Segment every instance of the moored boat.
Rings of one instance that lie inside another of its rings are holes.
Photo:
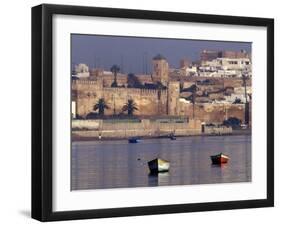
[[[131,143],[139,143],[140,142],[140,138],[138,137],[132,137],[128,139],[128,142]]]
[[[210,156],[210,157],[212,161],[213,164],[226,164],[228,162],[229,158],[228,156],[223,154],[224,153],[221,153],[216,155]]]
[[[155,173],[168,172],[170,167],[170,163],[169,161],[158,158],[154,159],[148,162],[148,166],[150,170],[151,173]]]
[[[169,139],[170,137],[170,140],[176,140],[176,137],[174,135],[170,135]]]

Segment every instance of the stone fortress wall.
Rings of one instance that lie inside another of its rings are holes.
[[[93,106],[97,103],[100,98],[104,98],[106,100],[106,104],[111,108],[105,110],[105,115],[120,114],[125,103],[126,104],[128,99],[133,99],[137,106],[138,110],[134,112],[134,115],[150,116],[157,115],[167,115],[167,97],[168,93],[167,89],[163,90],[146,89],[142,89],[121,87],[114,88],[108,87],[104,87],[97,81],[75,80],[72,83],[72,99],[75,100],[77,106],[76,111],[78,115],[84,117],[89,113],[93,112]]]
[[[162,90],[129,88],[119,88],[104,87],[96,81],[78,80],[74,80],[72,83],[72,98],[76,103],[76,111],[78,115],[84,117],[93,111],[93,106],[97,103],[100,98],[105,98],[107,105],[111,108],[105,110],[105,115],[109,115],[116,114],[120,114],[124,105],[128,99],[133,99],[137,106],[138,110],[134,112],[134,115],[139,116],[159,116],[163,115],[178,116],[184,116],[190,119],[193,118],[193,103],[186,103],[179,100],[179,82],[169,82],[168,89]],[[244,104],[227,104],[211,103],[213,104],[205,103],[196,103],[194,107],[194,112],[195,118],[207,123],[214,122],[220,123],[224,120],[230,117],[236,117],[243,121],[244,119],[244,111],[245,107]]]
[[[194,107],[194,112],[195,118],[207,123],[221,123],[225,120],[231,117],[234,117],[239,119],[243,122],[244,121],[245,109],[245,105],[243,104],[223,104],[215,103],[211,104],[207,103],[197,103]],[[185,115],[186,117],[191,118],[193,117],[193,104],[189,103],[184,103],[180,102],[179,105],[179,115],[181,116]]]

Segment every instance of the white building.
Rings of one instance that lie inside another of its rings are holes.
[[[242,73],[246,71],[250,76],[251,72],[251,64],[250,59],[246,58],[217,58],[210,61],[202,61],[202,65],[199,68],[200,72],[200,76],[213,77],[242,77]]]
[[[77,65],[75,65],[75,76],[79,78],[85,78],[90,76],[89,67],[85,64],[81,63]]]
[[[234,103],[236,100],[240,100],[242,102],[240,103],[245,103],[246,101],[245,95],[243,94],[232,94],[229,96],[224,96],[225,101],[230,103]],[[248,99],[249,101],[249,98]]]
[[[74,101],[73,100],[71,104],[72,114],[72,118],[75,119],[77,115],[76,114],[76,102]]]

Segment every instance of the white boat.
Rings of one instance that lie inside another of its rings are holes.
[[[168,172],[170,167],[170,163],[169,161],[158,158],[154,159],[148,162],[148,166],[151,172],[151,173],[155,173]]]

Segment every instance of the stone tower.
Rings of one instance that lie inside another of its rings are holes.
[[[184,58],[180,60],[180,67],[181,69],[185,69],[189,67],[190,65],[190,61],[186,58]]]
[[[167,86],[169,78],[168,79],[169,73],[169,66],[167,61],[166,58],[159,54],[153,58],[153,75],[152,73],[153,82],[160,82],[165,86]]]
[[[168,115],[172,115],[174,116],[179,114],[179,103],[180,87],[180,83],[177,81],[173,81],[168,83],[168,99],[167,103],[168,107]]]

